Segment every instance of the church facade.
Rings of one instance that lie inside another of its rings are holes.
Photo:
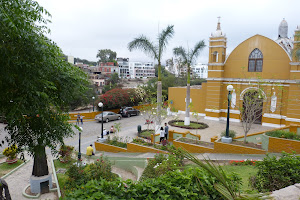
[[[291,124],[300,124],[300,61],[295,52],[300,46],[300,27],[297,27],[293,39],[288,38],[288,23],[283,19],[279,26],[277,41],[273,40],[261,35],[255,35],[240,43],[227,57],[226,52],[227,38],[221,29],[220,22],[218,22],[217,29],[209,39],[209,51],[208,74],[207,82],[203,83],[201,87],[191,88],[191,95],[192,105],[191,112],[196,112],[208,119],[213,120],[226,120],[227,112],[227,86],[232,85],[234,89],[232,93],[232,98],[230,108],[230,121],[241,122],[240,114],[242,110],[244,97],[249,92],[255,90],[259,92],[262,103],[261,108],[262,115],[256,122],[264,126],[279,127]],[[185,111],[185,104],[186,88],[180,88],[174,87],[169,89],[169,100],[171,100],[171,106],[180,111]]]

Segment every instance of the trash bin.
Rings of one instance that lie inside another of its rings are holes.
[[[142,130],[141,125],[138,125],[137,128],[138,134],[140,134]]]

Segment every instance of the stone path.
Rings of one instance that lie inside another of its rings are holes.
[[[30,184],[29,181],[32,172],[33,164],[33,160],[28,156],[27,155],[25,159],[29,159],[30,161],[13,173],[6,178],[5,179],[5,180],[8,184],[10,193],[12,198],[12,200],[28,200],[28,198],[24,197],[22,194],[23,190],[27,187],[26,186]],[[50,193],[42,194],[39,199],[55,200],[59,198],[58,197],[56,193],[52,192]],[[48,161],[49,172],[53,172],[52,171],[51,163]],[[53,180],[55,179],[52,176]]]

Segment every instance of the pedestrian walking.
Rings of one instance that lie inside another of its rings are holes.
[[[81,116],[79,112],[77,115],[77,121],[76,125],[79,125],[80,118]]]
[[[165,125],[165,137],[167,141],[168,139],[169,128],[166,122]]]
[[[163,139],[164,141],[165,136],[165,132],[163,127],[161,127],[160,130],[160,143],[161,143]]]
[[[82,126],[83,124],[83,117],[85,116],[80,115],[80,119]]]

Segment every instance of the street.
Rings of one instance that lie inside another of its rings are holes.
[[[147,128],[145,124],[144,126],[145,121],[143,117],[141,116],[133,116],[129,118],[125,117],[124,117],[120,120],[111,121],[107,123],[103,122],[103,127],[107,130],[109,130],[111,126],[115,124],[116,123],[121,123],[121,129],[119,134],[118,132],[118,136],[122,138],[123,142],[125,140],[129,141],[137,136],[137,127],[138,125],[142,125],[143,129]],[[81,153],[85,153],[87,146],[94,143],[97,139],[98,136],[101,136],[101,122],[93,121],[86,121],[88,122],[83,122],[83,125],[78,125],[83,128],[83,130],[81,136]],[[75,147],[75,150],[78,150],[79,138],[79,132],[77,129],[73,128],[73,129],[76,134],[72,137],[67,138],[64,140],[66,145],[70,145]],[[111,137],[115,135],[115,133],[110,135],[112,136]]]

